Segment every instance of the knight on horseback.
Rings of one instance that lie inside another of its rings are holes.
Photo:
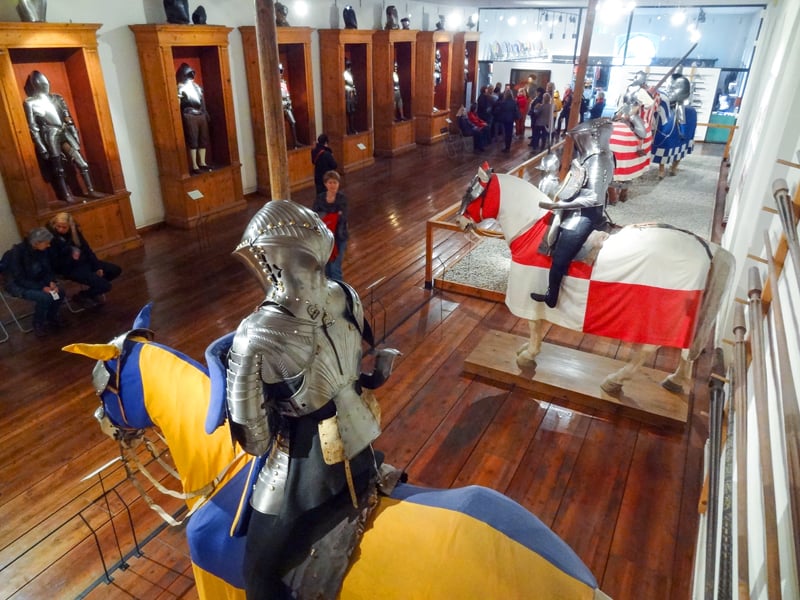
[[[530,293],[531,298],[552,308],[557,304],[562,279],[567,273],[570,264],[592,232],[601,228],[604,222],[604,211],[607,189],[612,180],[614,167],[614,157],[609,148],[609,142],[613,128],[613,121],[607,117],[583,122],[567,133],[573,140],[578,156],[572,163],[570,170],[556,193],[554,200],[539,200],[539,207],[554,211],[554,220],[547,241],[552,251],[552,264],[549,271],[548,287],[545,293]]]
[[[363,388],[376,388],[388,378],[397,350],[378,350],[373,374],[360,374],[362,337],[370,337],[357,293],[346,284],[326,279],[324,269],[333,245],[332,234],[312,211],[293,202],[278,200],[267,203],[251,220],[235,253],[256,277],[266,293],[263,302],[238,327],[228,355],[227,380],[227,410],[232,435],[250,455],[266,457],[252,491],[245,564],[248,598],[281,598],[300,588],[303,597],[333,597],[338,589],[352,551],[359,539],[357,525],[367,516],[370,495],[374,499],[379,462],[370,444],[381,433],[376,399]],[[318,552],[301,583],[280,581],[286,572],[308,558],[309,550],[336,526],[333,551]]]

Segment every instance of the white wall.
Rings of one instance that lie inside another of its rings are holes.
[[[62,0],[48,3],[47,22],[103,23],[98,32],[99,55],[126,185],[130,192],[134,219],[138,228],[164,221],[164,210],[158,178],[158,171],[134,36],[127,25],[166,22],[162,0]],[[229,37],[229,50],[231,77],[244,191],[248,193],[256,189],[255,155],[241,37],[235,27],[255,24],[255,0],[190,0],[190,12],[202,4],[206,11],[208,24],[223,25],[234,28]],[[291,25],[317,29],[338,28],[343,25],[341,14],[345,4],[323,0],[307,0],[309,11],[307,17],[289,12],[288,19]],[[395,3],[401,17],[409,15],[412,29],[434,29],[439,14],[454,15],[463,22],[467,19],[462,9],[421,2]],[[20,239],[9,203],[6,188],[0,180],[0,249],[5,249]],[[385,2],[362,0],[354,4],[360,29],[382,29],[385,24]],[[321,90],[318,38],[314,33],[311,47],[315,90]],[[0,21],[19,22],[15,8],[16,1],[0,2]],[[318,133],[323,130],[321,93],[317,93],[315,110]]]

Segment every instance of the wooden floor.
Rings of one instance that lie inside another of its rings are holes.
[[[342,189],[350,199],[351,237],[344,264],[345,277],[361,294],[378,336],[403,353],[390,382],[379,390],[385,431],[376,444],[390,462],[407,470],[415,484],[440,487],[482,484],[499,490],[525,505],[562,537],[590,567],[606,593],[617,599],[688,599],[702,481],[702,445],[707,436],[707,357],[699,360],[686,430],[663,430],[620,417],[592,414],[461,372],[465,358],[488,330],[525,335],[527,327],[500,303],[424,289],[425,220],[457,201],[482,158],[502,172],[528,157],[527,140],[515,140],[511,154],[503,154],[499,143],[479,157],[468,152],[456,158],[448,157],[443,143],[391,159],[378,159],[374,166],[346,175]],[[264,199],[252,199],[245,212],[213,221],[194,231],[159,228],[143,233],[144,247],[117,257],[124,271],[100,312],[67,313],[68,328],[43,341],[12,329],[10,342],[0,344],[0,465],[0,598],[196,598],[182,529],[162,528],[116,464],[82,483],[81,479],[117,457],[115,444],[103,436],[91,414],[98,404],[91,387],[91,361],[59,351],[70,342],[103,342],[128,329],[139,307],[152,300],[155,338],[201,361],[206,344],[232,329],[260,300],[258,286],[230,254],[250,217]],[[550,328],[547,341],[622,359],[630,349],[613,341]],[[464,251],[463,235],[437,235],[435,253],[437,266]],[[677,351],[661,350],[649,366],[667,370],[675,364]],[[111,571],[112,583],[107,584],[97,544],[110,570],[125,556],[124,568]],[[292,199],[311,206],[312,190],[297,192]],[[180,502],[155,496],[169,511],[178,511]]]

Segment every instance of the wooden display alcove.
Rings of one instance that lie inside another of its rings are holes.
[[[372,49],[373,31],[349,29],[319,29],[321,71],[322,75],[322,97],[324,132],[328,135],[331,148],[340,167],[345,173],[374,164],[374,140],[372,126],[372,102],[373,80]],[[351,119],[357,132],[348,134],[348,116],[346,112],[344,88],[345,60],[349,60],[358,97],[356,110]]]
[[[393,156],[413,150],[416,146],[413,118],[415,104],[416,32],[409,30],[383,30],[375,32],[373,39],[373,50],[375,113],[374,119],[375,129],[375,155],[380,156]],[[395,104],[394,79],[394,67],[396,63],[404,119],[400,120]]]
[[[112,255],[143,244],[135,228],[130,202],[130,192],[126,190],[97,49],[97,24],[23,22],[0,24],[0,79],[2,83],[0,98],[0,168],[19,233],[23,237],[32,228],[43,225],[57,212],[69,211],[80,224],[84,234],[96,252],[102,256]],[[89,166],[89,175],[95,191],[102,195],[95,200],[83,197],[85,184],[70,165],[66,165],[67,181],[77,203],[68,204],[58,198],[52,186],[45,180],[40,166],[23,105],[26,98],[25,82],[33,70],[39,70],[50,81],[50,93],[62,96],[76,125],[81,143],[80,152]]]
[[[416,94],[414,109],[415,127],[415,137],[418,144],[430,144],[440,141],[445,137],[450,120],[450,80],[452,61],[452,34],[444,31],[423,32],[419,31],[417,35],[416,75],[417,79]],[[441,64],[441,82],[435,86],[434,68],[437,50],[439,51]]]
[[[314,145],[316,132],[310,44],[312,28],[300,27],[277,27],[279,59],[290,95],[297,139],[294,141],[289,120],[285,118],[290,190],[298,190],[313,184],[313,165],[310,160],[310,150]],[[260,82],[260,67],[255,26],[243,26],[239,28],[242,37],[248,86],[255,151],[258,191],[265,196],[269,195],[270,186],[262,92]],[[276,74],[275,85],[280,87],[280,74]]]
[[[231,28],[211,25],[151,25],[130,25],[136,39],[156,153],[167,224],[184,228],[194,227],[204,219],[243,209],[245,205],[243,194],[231,88],[228,52],[228,36]],[[207,163],[213,166],[213,171],[191,174],[189,152],[185,141],[177,86],[176,73],[183,62],[195,70],[195,82],[203,88],[206,108],[210,116],[210,146],[207,150]]]
[[[452,61],[450,103],[451,120],[456,123],[456,115],[462,104],[467,110],[475,102],[478,96],[477,78],[478,72],[479,32],[459,32],[454,35],[452,50]],[[458,67],[463,64],[463,68]]]

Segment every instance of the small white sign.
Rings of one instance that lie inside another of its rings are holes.
[[[363,151],[366,150],[366,146],[362,143],[358,143],[356,146],[358,149]]]
[[[204,195],[198,190],[191,190],[187,192],[187,194],[192,200],[198,200],[204,197]]]
[[[451,124],[452,122],[450,118],[447,118],[445,119],[446,123]]]

